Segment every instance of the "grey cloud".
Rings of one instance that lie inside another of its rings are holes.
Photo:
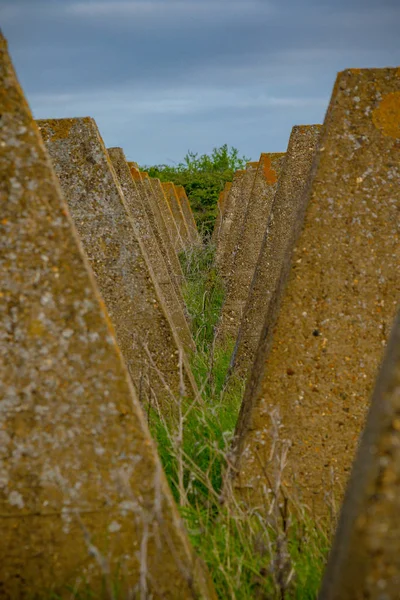
[[[236,72],[259,65],[261,70],[289,70],[292,64],[284,58],[306,52],[317,65],[320,53],[343,51],[344,55],[339,67],[345,66],[345,58],[351,64],[353,54],[369,53],[369,48],[380,51],[384,27],[384,47],[397,44],[397,25],[400,21],[400,9],[368,5],[358,11],[337,3],[310,3],[306,11],[303,2],[283,2],[276,5],[266,2],[189,1],[139,2],[120,1],[66,2],[39,3],[35,11],[35,2],[31,2],[13,18],[9,19],[9,35],[12,44],[15,40],[17,64],[21,64],[22,74],[30,90],[63,91],[65,87],[96,90],[135,82],[162,88],[172,77],[176,82],[200,80],[214,84],[213,73],[226,84],[235,79]],[[311,67],[306,62],[304,69]],[[30,70],[24,66],[29,62]]]
[[[292,124],[321,121],[331,92],[336,72],[344,68],[393,65],[400,63],[399,35],[400,7],[394,0],[241,0],[113,0],[15,0],[1,3],[0,17],[22,83],[37,117],[89,114],[96,118],[109,145],[125,145],[128,153],[140,148],[144,162],[178,160],[188,148],[205,151],[225,142],[232,143],[254,158],[261,150],[283,150]]]

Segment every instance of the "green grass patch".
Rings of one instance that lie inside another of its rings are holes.
[[[204,248],[195,248],[185,253],[180,253],[180,260],[186,281],[183,287],[183,295],[192,324],[192,331],[198,353],[208,354],[212,346],[215,327],[218,321],[224,298],[224,286],[214,265],[214,249],[211,245]]]
[[[239,380],[224,393],[224,384],[233,348],[233,339],[222,347],[214,345],[214,336],[224,298],[224,287],[214,264],[214,249],[209,246],[180,255],[181,262],[186,279],[183,294],[191,318],[193,335],[196,342],[196,352],[192,357],[192,366],[202,397],[191,403],[184,402],[180,408],[180,424],[174,431],[159,414],[152,415],[150,426],[157,441],[159,452],[171,489],[187,527],[192,544],[208,566],[219,598],[246,599],[316,599],[329,547],[328,535],[311,520],[303,508],[296,520],[284,513],[276,501],[274,511],[265,510],[265,514],[246,513],[232,502],[223,503],[223,494],[229,493],[224,485],[224,474],[229,462],[229,453],[245,384]]]

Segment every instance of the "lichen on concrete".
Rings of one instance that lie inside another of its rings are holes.
[[[216,264],[219,269],[223,268],[225,254],[229,240],[230,233],[235,215],[236,208],[241,195],[242,182],[246,170],[239,170],[234,173],[232,184],[227,195],[224,212],[224,216],[216,247],[215,260]]]
[[[201,238],[199,233],[197,227],[190,204],[184,188],[182,185],[175,185],[175,189],[177,193],[179,199],[189,233],[192,245],[197,246],[201,246]]]
[[[191,550],[164,476],[112,328],[44,146],[12,67],[4,38],[0,37],[1,126],[0,131],[0,200],[2,209],[0,245],[0,265],[2,276],[0,321],[0,597],[13,599],[57,597],[69,598],[73,589],[82,588],[86,581],[96,598],[104,594],[103,577],[107,586],[117,582],[124,597],[141,594],[148,597],[183,598],[215,597],[202,568]],[[141,575],[144,556],[147,562],[147,571]]]
[[[154,271],[134,222],[129,216],[122,190],[95,123],[91,118],[77,119],[55,119],[38,122],[43,137],[78,231],[115,329],[118,341],[136,389],[142,402],[147,406],[157,405],[166,417],[173,416],[177,413],[179,399],[184,388],[184,394],[193,399],[198,393],[188,361],[159,289]],[[60,138],[59,129],[63,132],[68,121],[69,136]]]
[[[269,489],[258,465],[268,460],[273,416],[279,425],[279,437],[290,446],[282,483],[291,495],[297,496],[317,517],[329,514],[331,502],[340,500],[352,463],[359,434],[364,424],[368,401],[400,294],[400,253],[398,212],[400,208],[400,139],[385,134],[375,116],[390,94],[400,92],[400,78],[396,69],[362,69],[339,74],[325,120],[307,191],[308,205],[301,234],[293,251],[286,288],[281,298],[278,318],[264,332],[263,349],[256,359],[248,389],[252,398],[249,412],[243,411],[238,429],[241,433],[238,485],[240,480],[247,485],[247,496],[255,504],[264,501]]]
[[[166,224],[160,209],[160,202],[164,200],[164,195],[159,180],[142,177],[142,174],[136,166],[136,163],[128,162],[132,176],[139,192],[151,226],[155,235],[161,251],[166,259],[168,269],[177,294],[180,295],[182,283],[184,278],[181,266],[177,255],[171,241]]]
[[[236,339],[242,318],[247,315],[244,311],[249,292],[251,282],[253,277],[271,210],[284,157],[284,153],[272,153],[268,154],[262,153],[257,165],[253,183],[241,230],[237,237],[237,243],[226,295],[222,310],[218,333],[220,341],[231,338]],[[262,321],[262,310],[257,316]]]
[[[231,211],[227,210],[226,220],[231,219],[228,236],[224,229],[225,238],[222,256],[220,256],[220,247],[222,239],[218,247],[217,256],[220,275],[224,279],[227,289],[229,289],[237,247],[248,206],[256,172],[257,171],[258,163],[251,162],[246,164],[246,170],[242,171],[243,175],[240,175],[241,171],[238,171],[238,180],[234,179],[230,194],[231,198],[230,205]]]
[[[400,313],[396,318],[386,353],[375,387],[369,412],[342,507],[340,518],[318,600],[352,600],[360,598],[393,599],[399,597],[400,583],[400,557],[399,548],[400,526]]]
[[[296,224],[302,221],[298,215],[301,210],[305,187],[307,183],[320,132],[320,125],[296,126],[292,129],[285,161],[281,155],[276,155],[272,158],[267,155],[263,156],[263,169],[272,183],[266,182],[265,192],[270,204],[268,218],[264,228],[256,262],[245,303],[242,308],[242,318],[232,358],[231,373],[242,378],[246,377],[254,362],[259,342],[269,309],[269,304],[281,279],[280,273],[286,257],[290,255],[296,230]],[[238,257],[240,264],[246,265],[250,259],[246,254],[244,246]],[[276,177],[271,171],[281,173],[279,184],[275,183]]]
[[[194,342],[184,312],[184,301],[179,289],[177,291],[173,283],[166,263],[166,259],[163,255],[147,215],[138,185],[138,180],[134,181],[122,148],[109,148],[108,153],[121,185],[127,209],[132,218],[154,272],[159,289],[166,304],[167,309],[186,352],[194,351]]]
[[[184,251],[190,248],[191,244],[189,230],[185,219],[180,201],[174,184],[170,182],[166,182],[162,184],[165,195],[175,222],[181,244],[181,249]]]
[[[176,199],[173,184],[169,182],[161,182],[161,186],[163,193],[163,198],[159,193],[158,196],[160,204],[160,208],[167,226],[171,241],[175,250],[178,254],[185,250],[185,242],[184,229],[180,214],[176,204]]]
[[[225,210],[227,198],[232,184],[231,182],[227,182],[224,187],[224,188],[220,193],[218,201],[218,211],[215,222],[214,227],[211,238],[211,242],[214,246],[217,249],[222,231],[223,231],[223,225],[225,214]]]

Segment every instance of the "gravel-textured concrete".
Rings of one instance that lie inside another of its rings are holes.
[[[274,435],[281,440],[273,446],[278,453],[285,441],[289,447],[282,484],[319,516],[326,515],[333,497],[341,498],[354,456],[358,436],[363,426],[370,396],[400,295],[400,245],[399,240],[400,178],[399,110],[400,86],[399,71],[395,69],[346,70],[338,76],[323,128],[307,191],[309,201],[301,234],[275,293],[260,342],[260,347],[248,385],[237,430],[239,445],[237,486],[240,493],[254,506],[264,501],[270,487],[264,475],[265,468],[272,476],[278,466],[278,456],[270,456]],[[281,290],[288,270],[287,285],[282,295]],[[276,323],[273,317],[281,305]]]
[[[125,365],[117,345],[113,330],[42,140],[10,63],[5,40],[0,36],[1,127],[0,132],[0,200],[1,206],[0,265],[2,276],[0,318],[0,596],[7,599],[69,597],[72,589],[83,589],[87,583],[97,599],[104,594],[103,577],[107,572],[106,585],[118,583],[123,597],[210,598],[216,597],[191,549],[176,509]],[[144,550],[146,554],[146,578],[142,576]]]

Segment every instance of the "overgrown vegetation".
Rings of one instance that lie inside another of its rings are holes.
[[[233,175],[236,170],[244,168],[249,159],[244,156],[239,156],[238,150],[226,144],[218,148],[214,148],[210,154],[199,155],[190,151],[185,156],[183,161],[174,166],[166,165],[146,166],[142,168],[152,177],[158,178],[162,181],[170,181],[178,185],[183,185],[187,193],[199,230],[206,239],[212,231],[217,212],[217,203],[219,194],[223,189],[226,182],[232,181]]]
[[[177,398],[179,422],[168,422],[154,408],[148,413],[150,429],[157,442],[159,454],[171,489],[180,511],[193,547],[208,567],[218,598],[236,600],[316,600],[328,552],[331,533],[312,522],[305,508],[286,496],[280,484],[285,466],[286,443],[279,439],[279,427],[272,427],[276,452],[272,459],[280,465],[264,510],[248,512],[236,500],[225,477],[229,461],[229,453],[244,386],[229,387],[229,397],[222,391],[232,348],[214,348],[214,333],[224,298],[224,289],[214,265],[214,249],[209,246],[202,249],[195,249],[179,257],[187,279],[183,292],[191,318],[196,347],[192,362],[200,391],[199,398],[193,399]],[[110,580],[105,571],[103,596],[115,600],[124,598],[118,580]],[[78,588],[68,589],[71,599],[84,600],[95,597],[90,587],[83,580]],[[147,586],[140,590],[140,598],[147,598]],[[48,597],[55,600],[62,597],[52,592]],[[107,565],[107,558],[101,557],[101,566]],[[288,511],[289,504],[295,505],[296,511]]]
[[[180,425],[173,431],[160,415],[153,415],[150,425],[158,442],[159,453],[174,496],[179,506],[193,545],[208,566],[219,598],[246,599],[312,599],[316,597],[328,549],[328,535],[309,519],[305,510],[298,506],[297,518],[293,519],[288,513],[286,500],[281,504],[282,493],[278,478],[272,502],[266,503],[265,512],[248,514],[237,504],[222,480],[229,461],[229,452],[243,390],[243,384],[231,390],[228,398],[223,395],[223,385],[232,348],[214,348],[214,328],[217,323],[224,296],[223,286],[213,263],[214,249],[209,246],[199,250],[193,250],[180,257],[186,277],[184,295],[191,318],[197,350],[192,359],[193,367],[201,393],[201,398],[180,407]],[[283,451],[278,439],[276,447]],[[284,461],[278,457],[283,470]]]

